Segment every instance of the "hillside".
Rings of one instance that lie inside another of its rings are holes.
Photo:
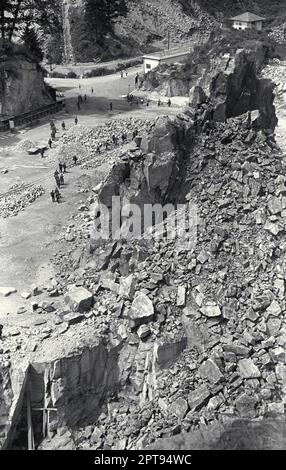
[[[104,24],[102,25],[103,31],[100,40],[96,40],[94,30],[88,26],[85,14],[84,0],[69,0],[65,2],[66,16],[64,23],[66,48],[69,61],[90,61],[100,59],[105,60],[111,58],[135,56],[143,53],[165,48],[168,42],[169,35],[171,46],[184,42],[197,42],[204,36],[223,21],[231,16],[248,10],[268,18],[267,28],[275,28],[276,37],[279,32],[279,25],[285,21],[285,5],[283,0],[279,0],[266,4],[261,0],[254,0],[244,1],[238,0],[230,2],[225,0],[165,0],[139,1],[129,0],[125,1],[127,12],[126,16],[119,16],[114,20],[112,32],[104,31]]]

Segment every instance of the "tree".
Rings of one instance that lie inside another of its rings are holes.
[[[34,28],[26,24],[25,28],[21,36],[21,38],[24,44],[32,53],[40,62],[43,58],[43,51],[42,51],[38,35]]]
[[[109,32],[112,32],[114,20],[119,16],[125,16],[127,13],[127,6],[125,0],[85,0],[85,16],[88,27],[90,32],[94,32],[96,40],[97,40]]]
[[[52,32],[55,31],[61,27],[61,4],[59,0],[52,2],[49,0],[0,0],[0,26],[2,39],[5,39],[11,41],[14,35],[24,30],[27,25],[32,26],[38,25],[46,31]]]

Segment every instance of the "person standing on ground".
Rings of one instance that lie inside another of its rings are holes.
[[[114,111],[113,110],[113,104],[111,101],[109,105],[110,109],[110,112]]]
[[[67,166],[65,162],[64,162],[62,166],[64,174],[65,173],[67,172]]]
[[[75,117],[75,125],[79,124],[78,123],[78,119],[79,118]]]
[[[81,91],[81,84],[79,84],[79,88]]]
[[[123,71],[121,71],[121,78],[123,78]]]
[[[66,129],[65,123],[63,120],[62,125],[62,130],[65,131]]]
[[[3,326],[4,325],[0,324],[0,339],[2,339]]]
[[[94,89],[92,87],[91,89],[91,93],[93,94],[94,93]]]
[[[158,103],[158,107],[162,106],[161,105],[161,100],[159,98]]]
[[[60,161],[59,165],[59,169],[60,173],[62,173],[63,167],[63,165]]]
[[[41,158],[44,158],[45,149],[43,148],[40,149]]]
[[[55,193],[53,189],[50,194],[52,199],[53,204],[55,201]]]
[[[63,185],[64,185],[64,176],[62,172],[60,175],[60,184]]]
[[[171,107],[171,101],[169,97],[168,103],[168,107]]]
[[[74,165],[75,165],[76,167],[77,163],[78,160],[76,156],[73,156]]]
[[[50,150],[52,147],[52,140],[53,139],[49,138],[48,143]]]
[[[85,93],[84,97],[84,101],[86,104],[87,100],[87,95]]]
[[[55,198],[58,204],[60,201],[61,195],[59,191],[58,187],[57,187],[54,192],[55,194]]]
[[[60,179],[58,174],[55,178],[56,182],[58,188],[60,188]]]

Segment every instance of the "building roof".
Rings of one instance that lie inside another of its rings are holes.
[[[266,19],[263,17],[261,17],[254,14],[250,12],[246,12],[242,14],[231,18],[229,19],[233,20],[245,22],[252,22],[263,21]]]
[[[144,59],[162,60],[172,58],[179,57],[181,56],[190,54],[190,50],[187,50],[183,51],[171,52],[163,53],[157,53],[148,55],[144,55],[143,58]]]

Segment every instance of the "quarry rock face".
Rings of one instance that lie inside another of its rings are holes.
[[[13,54],[5,59],[5,68],[7,76],[3,85],[0,89],[0,116],[7,117],[17,115],[38,109],[46,105],[53,104],[55,101],[50,92],[49,88],[45,83],[43,73],[39,65],[23,55],[15,56]]]
[[[272,130],[276,127],[277,121],[275,110],[273,103],[274,97],[273,91],[274,87],[270,81],[257,79],[257,61],[243,49],[242,51],[237,51],[234,57],[230,58],[230,62],[224,70],[213,76],[210,85],[210,98],[215,108],[214,119],[219,121],[223,121],[227,118],[240,115],[247,111],[258,109],[260,112],[260,120],[259,127],[267,128]]]
[[[258,72],[261,66],[265,63],[267,55],[267,48],[258,43],[254,50],[248,49],[240,49],[234,50],[230,53],[213,54],[208,61],[197,64],[197,69],[195,73],[191,65],[183,72],[184,78],[181,78],[182,65],[169,65],[163,64],[146,74],[141,80],[141,88],[147,90],[154,90],[163,95],[168,96],[184,95],[189,97],[190,106],[194,108],[208,102],[210,106],[214,111],[214,120],[223,122],[228,118],[240,115],[248,111],[259,110],[259,118],[258,127],[273,130],[277,124],[275,108],[273,104],[274,98],[274,85],[270,80],[258,78]]]

